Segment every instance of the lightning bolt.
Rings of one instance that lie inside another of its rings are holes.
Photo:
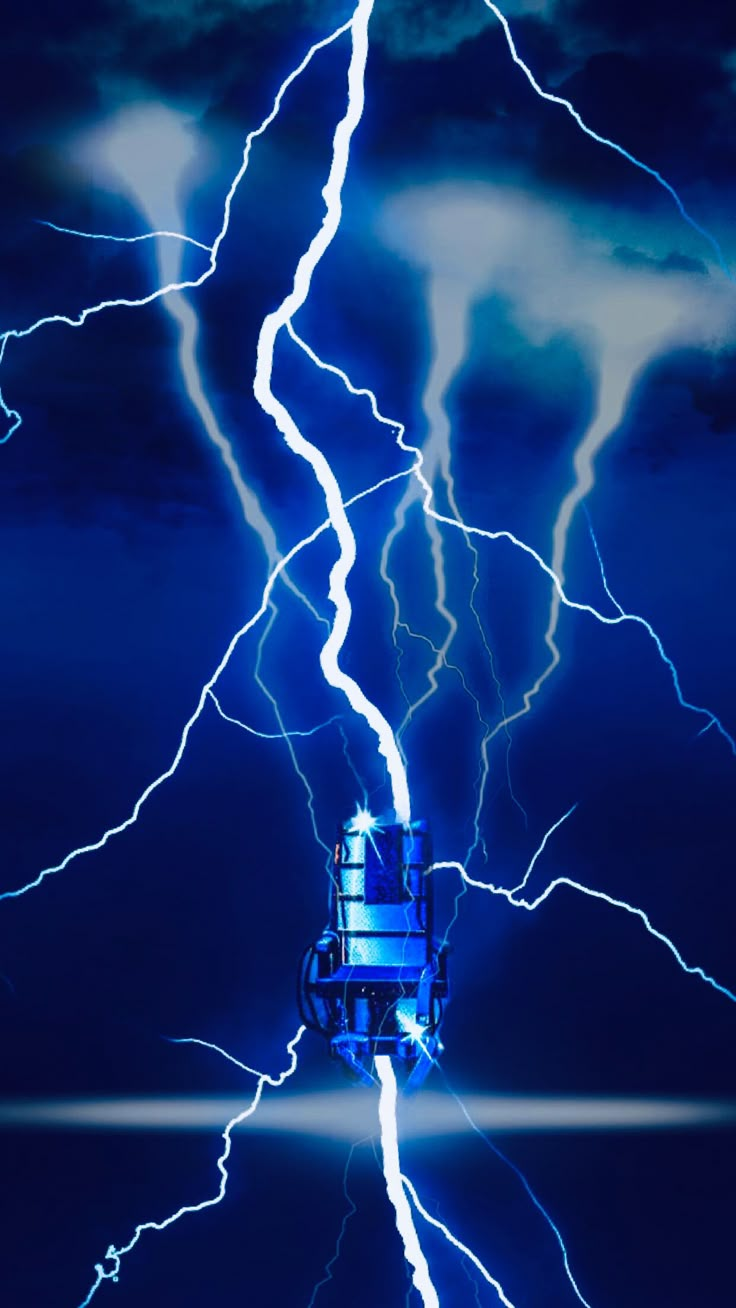
[[[677,191],[659,171],[639,159],[616,142],[596,132],[586,124],[579,113],[570,101],[543,89],[528,66],[518,53],[508,20],[492,0],[482,0],[487,8],[491,10],[502,26],[507,45],[513,61],[520,69],[535,92],[541,99],[564,108],[586,135],[595,142],[612,150],[637,168],[651,177],[669,194],[684,221],[710,245],[723,272],[729,280],[733,279],[721,247],[716,238],[689,213]]]
[[[422,1047],[435,1068],[439,1071],[447,1089],[460,1108],[468,1123],[495,1155],[516,1174],[531,1200],[553,1233],[561,1251],[565,1272],[569,1282],[583,1308],[592,1308],[582,1294],[573,1275],[566,1246],[560,1230],[549,1213],[535,1194],[523,1173],[493,1142],[474,1121],[462,1100],[452,1088],[442,1067],[426,1048],[419,1032],[414,1037]],[[445,1225],[429,1216],[420,1204],[415,1191],[403,1176],[402,1181],[410,1191],[416,1207],[430,1223],[437,1226],[451,1243],[463,1251],[482,1273],[487,1281],[493,1285],[502,1301],[506,1304],[501,1287],[479,1262],[474,1254],[452,1236]],[[529,865],[522,887],[530,875],[550,836],[574,811],[574,806],[547,831]]]
[[[0,438],[0,444],[6,443],[13,435],[22,423],[22,418],[18,411],[11,409],[7,404],[3,395],[2,389],[0,387],[0,411],[8,423],[8,428],[4,435]],[[0,336],[0,368],[4,359],[7,345],[8,335],[6,334]]]
[[[439,1308],[439,1300],[420,1246],[406,1196],[407,1191],[414,1206],[424,1220],[440,1231],[449,1242],[471,1261],[487,1282],[492,1285],[505,1308],[514,1308],[498,1281],[492,1276],[474,1253],[454,1236],[446,1225],[429,1214],[422,1204],[413,1185],[401,1171],[396,1116],[397,1088],[391,1061],[387,1056],[376,1056],[375,1065],[381,1086],[379,1105],[383,1167],[388,1196],[395,1210],[397,1227],[403,1241],[406,1259],[413,1269],[412,1281],[419,1292],[425,1308]]]
[[[698,734],[702,735],[713,726],[729,743],[733,750],[734,742],[719,719],[709,710],[686,700],[682,691],[678,672],[674,663],[666,653],[659,637],[650,624],[645,623],[648,632],[655,644],[660,658],[668,667],[678,701],[683,708],[709,719]],[[625,611],[610,590],[598,542],[586,507],[584,506],[590,535],[598,563],[603,587],[607,596],[620,615]]]
[[[257,1077],[257,1086],[250,1104],[230,1120],[222,1133],[224,1144],[216,1163],[221,1178],[217,1193],[197,1203],[183,1206],[163,1220],[145,1222],[138,1225],[128,1243],[122,1246],[109,1245],[105,1257],[105,1263],[95,1265],[95,1280],[78,1308],[87,1308],[104,1281],[109,1280],[118,1281],[123,1258],[133,1250],[144,1233],[151,1230],[160,1231],[166,1229],[186,1215],[195,1214],[220,1203],[225,1196],[228,1179],[227,1163],[231,1154],[233,1130],[255,1112],[260,1102],[265,1084],[278,1089],[296,1071],[298,1059],[296,1048],[306,1029],[303,1025],[286,1045],[291,1060],[288,1068],[275,1077],[248,1067],[218,1047],[199,1040],[183,1041],[178,1043],[193,1043],[205,1045],[223,1055],[245,1071]]]
[[[439,1299],[430,1275],[429,1268],[420,1244],[405,1191],[405,1180],[401,1173],[396,1114],[397,1098],[397,1084],[390,1057],[383,1055],[375,1057],[375,1070],[380,1082],[379,1113],[383,1169],[388,1197],[395,1210],[397,1228],[402,1239],[406,1260],[413,1269],[412,1280],[421,1297],[424,1308],[439,1308]]]
[[[342,187],[346,175],[351,139],[362,117],[364,102],[364,80],[368,49],[368,25],[374,0],[360,0],[350,21],[352,45],[348,77],[348,107],[336,129],[330,173],[322,192],[326,207],[322,225],[297,265],[292,290],[262,324],[257,347],[257,363],[253,392],[264,412],[272,418],[288,447],[309,463],[323,492],[331,524],[341,552],[330,573],[329,596],[336,610],[332,629],[320,655],[320,664],[327,683],[343,693],[354,711],[365,719],[377,737],[379,753],[385,758],[391,784],[394,809],[400,823],[410,822],[410,797],[405,767],[389,723],[377,707],[368,700],[358,683],[341,669],[339,659],[348,632],[352,611],[345,583],[356,559],[356,544],[335,474],[323,453],[303,436],[285,405],[276,399],[271,389],[274,352],[278,334],[307,300],[314,272],[338,231],[342,209]]]
[[[407,823],[410,815],[408,783],[389,724],[339,667],[339,654],[348,631],[351,612],[345,583],[355,557],[356,546],[343,500],[336,480],[323,455],[301,437],[284,407],[278,404],[269,387],[277,332],[307,297],[312,273],[339,226],[342,182],[345,174],[351,136],[362,114],[364,73],[367,54],[367,25],[373,5],[360,3],[351,20],[326,39],[315,44],[295,71],[282,83],[271,112],[258,129],[247,138],[242,165],[226,197],[222,228],[211,248],[209,267],[197,280],[180,280],[178,259],[175,276],[144,298],[108,300],[82,310],[77,316],[49,315],[28,328],[6,331],[0,338],[0,363],[11,337],[19,339],[54,321],[80,327],[93,314],[112,307],[140,307],[166,294],[166,308],[180,327],[179,360],[187,394],[211,441],[218,449],[240,501],[245,519],[259,535],[271,569],[258,611],[233,638],[214,675],[202,690],[195,712],[185,726],[172,766],[145,789],[129,818],[93,844],[74,851],[56,867],[43,870],[32,884],[1,897],[17,897],[84,852],[93,852],[134,822],[149,795],[177,769],[191,729],[211,696],[221,713],[213,688],[241,637],[271,608],[271,621],[276,613],[270,594],[279,575],[286,581],[285,566],[329,525],[337,536],[341,555],[330,576],[330,593],[337,615],[320,660],[328,683],[344,691],[351,705],[375,730],[388,763],[396,812]],[[254,391],[263,409],[273,417],[291,448],[310,463],[325,495],[329,520],[283,557],[279,556],[271,527],[242,476],[231,445],[222,432],[204,390],[197,358],[198,319],[181,291],[201,285],[216,269],[218,248],[227,231],[232,197],[247,167],[252,141],[274,120],[285,91],[318,51],[349,29],[352,41],[347,112],[335,135],[332,169],[324,193],[328,213],[322,230],[297,268],[293,293],[276,313],[266,318],[259,339]],[[139,1223],[127,1245],[109,1245],[104,1262],[96,1265],[95,1279],[80,1308],[87,1308],[104,1280],[117,1280],[123,1259],[135,1247],[144,1231],[163,1230],[186,1215],[220,1203],[226,1192],[232,1130],[256,1111],[265,1085],[280,1086],[297,1068],[296,1046],[305,1030],[302,1026],[287,1046],[291,1060],[289,1068],[277,1077],[257,1072],[209,1042],[189,1040],[216,1050],[258,1079],[251,1103],[228,1122],[223,1133],[223,1148],[216,1162],[222,1180],[215,1195],[195,1204],[185,1205],[164,1220]],[[162,231],[145,236],[156,239],[161,272],[169,261]],[[20,415],[8,407],[0,393],[0,404],[11,424],[8,437],[21,425]],[[274,700],[279,725],[301,777],[293,748]],[[259,643],[256,676],[262,686],[260,660],[268,626]],[[299,591],[295,592],[316,617],[320,617]],[[311,817],[315,824],[311,793],[307,784]]]
[[[211,254],[213,247],[181,232],[169,230],[158,230],[127,236],[105,233],[93,233],[59,225],[47,220],[37,219],[37,224],[61,234],[74,236],[88,240],[130,244],[153,240],[158,241],[170,239],[193,246]]]
[[[407,1192],[415,1208],[427,1223],[440,1231],[448,1242],[456,1248],[468,1259],[495,1290],[499,1300],[507,1308],[515,1308],[500,1284],[491,1274],[477,1256],[450,1231],[446,1224],[429,1214],[419,1199],[416,1189],[401,1170],[397,1122],[397,1084],[390,1057],[378,1054],[375,1059],[375,1069],[380,1083],[379,1114],[384,1175],[388,1197],[395,1210],[397,1228],[402,1240],[406,1259],[412,1269],[412,1282],[418,1291],[426,1308],[439,1308],[439,1300],[416,1231],[407,1197]]]
[[[296,269],[293,290],[278,309],[264,320],[259,337],[254,393],[263,410],[273,418],[289,447],[310,463],[323,490],[331,524],[340,544],[340,556],[331,573],[329,597],[336,606],[335,621],[319,658],[327,683],[344,692],[352,708],[376,731],[380,751],[387,760],[395,810],[400,821],[410,821],[410,800],[404,764],[388,722],[357,685],[339,666],[339,656],[349,628],[351,611],[345,583],[356,556],[356,545],[337,481],[323,454],[302,436],[287,409],[276,400],[270,385],[277,334],[308,297],[313,272],[337,233],[341,215],[341,193],[348,162],[351,137],[361,118],[364,101],[364,79],[368,48],[368,24],[373,4],[360,3],[351,20],[329,38],[314,45],[297,70],[283,82],[273,108],[259,129],[248,135],[242,166],[227,196],[223,229],[211,249],[211,272],[215,269],[218,244],[227,226],[231,198],[246,169],[253,139],[273,121],[286,88],[306,66],[315,52],[349,29],[352,36],[352,52],[348,76],[348,108],[336,131],[333,146],[332,168],[323,192],[327,209],[323,225]],[[196,282],[184,283],[175,279],[168,281],[166,307],[180,326],[179,360],[188,395],[209,436],[221,454],[239,498],[247,522],[258,532],[271,566],[279,559],[273,532],[252,490],[245,484],[230,444],[221,431],[203,388],[196,355],[198,321],[190,304],[181,294],[182,287],[200,285],[206,274]],[[312,794],[289,741],[294,767],[307,789],[310,814],[317,841],[327,850],[317,833]],[[300,591],[299,598],[318,616]],[[265,690],[258,667],[255,678]],[[280,717],[275,700],[269,695],[279,721]],[[259,656],[268,628],[259,646]]]
[[[465,1258],[469,1259],[483,1277],[495,1290],[499,1301],[507,1308],[514,1308],[513,1303],[509,1300],[500,1284],[488,1271],[481,1261],[471,1250],[452,1234],[447,1226],[437,1218],[432,1216],[421,1203],[415,1188],[406,1176],[401,1174],[400,1179],[401,1185],[409,1194],[416,1209],[427,1223],[441,1232],[445,1239],[463,1254]]]
[[[326,721],[306,730],[290,729],[274,733],[262,732],[226,713],[214,691],[210,690],[208,693],[216,708],[218,713],[223,720],[237,726],[248,733],[260,739],[269,740],[283,740],[285,736],[307,738],[333,724],[339,722],[339,715],[334,715]]]

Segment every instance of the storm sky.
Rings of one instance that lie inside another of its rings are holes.
[[[475,879],[518,886],[547,829],[576,804],[536,864],[531,889],[564,875],[641,908],[691,963],[733,991],[734,607],[736,152],[736,13],[719,1],[518,0],[506,7],[519,52],[543,87],[571,101],[589,126],[664,176],[707,237],[686,222],[669,192],[532,91],[484,0],[377,0],[371,23],[365,111],[351,148],[341,225],[293,325],[318,356],[343,369],[423,451],[439,511],[489,532],[513,532],[563,577],[568,595],[612,617],[616,603],[652,624],[682,690],[641,622],[608,626],[559,605],[547,575],[519,548],[428,523],[415,481],[393,482],[349,511],[357,546],[344,665],[401,735],[415,814],[431,821],[437,859],[465,861]],[[251,153],[213,273],[196,291],[8,339],[0,365],[2,404],[23,419],[0,449],[3,631],[0,893],[21,887],[128,816],[142,791],[171,764],[184,726],[233,634],[258,607],[269,564],[326,517],[311,469],[289,452],[252,395],[258,334],[320,224],[334,129],[345,109],[349,37],[318,52]],[[288,571],[309,605],[280,583],[261,656],[258,630],[242,642],[216,689],[222,710],[270,739],[237,728],[208,699],[177,769],[125,832],[0,908],[0,1007],[5,1101],[221,1101],[253,1089],[231,1065],[165,1038],[199,1036],[274,1074],[299,1023],[293,994],[299,953],[324,927],[328,889],[324,847],[359,801],[386,812],[391,797],[374,737],[319,672],[335,540],[326,531]],[[74,0],[8,12],[0,48],[0,333],[203,273],[245,145],[290,69],[352,12],[319,0]],[[470,889],[452,872],[435,874],[438,922],[454,921],[443,1073],[460,1095],[580,1104],[581,1125],[596,1099],[728,1105],[734,1099],[733,1003],[678,963],[636,918],[562,887],[532,914]],[[288,1126],[237,1137],[227,1201],[163,1234],[150,1233],[94,1302],[203,1308],[251,1300],[265,1308],[307,1307],[352,1203],[356,1209],[318,1308],[404,1305],[408,1279],[373,1151],[375,1101],[364,1095],[328,1140]],[[563,1230],[578,1283],[594,1308],[722,1308],[730,1287],[732,1111],[701,1129],[519,1133],[502,1145]],[[76,1308],[110,1242],[216,1190],[219,1132],[4,1131],[3,1308]],[[405,1169],[424,1198],[500,1279],[517,1308],[567,1308],[575,1302],[555,1241],[516,1177],[473,1133],[407,1132]],[[411,466],[389,429],[284,335],[276,348],[273,389],[332,465],[346,499]],[[293,1102],[326,1095],[338,1115],[349,1091],[320,1041],[303,1040]],[[424,1228],[443,1308],[478,1302],[460,1258]],[[43,225],[128,238],[168,227],[195,241],[96,242]],[[211,420],[209,439],[187,377],[195,351]],[[446,609],[458,625],[430,700],[428,673],[449,632]],[[287,728],[312,733],[284,745],[273,699]],[[233,485],[228,457],[238,460],[246,490]],[[453,1102],[439,1073],[428,1091]]]

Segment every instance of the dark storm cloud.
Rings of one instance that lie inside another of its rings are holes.
[[[184,74],[192,84],[226,85],[233,75],[245,76],[261,44],[277,39],[283,44],[302,39],[304,34],[324,35],[349,18],[353,6],[343,0],[136,0],[117,6],[103,1],[101,5],[71,8],[64,23],[46,24],[41,29],[33,17],[15,16],[11,44],[30,53],[30,61],[67,72],[75,65],[80,75],[122,74],[144,76],[171,83]],[[425,5],[419,0],[401,0],[388,6],[377,5],[372,22],[372,38],[397,59],[432,58],[452,53],[463,42],[473,38],[495,21],[481,0],[452,0],[448,3]],[[545,0],[515,0],[513,13],[538,8]]]
[[[736,394],[733,381],[736,364],[736,354],[732,351],[703,361],[699,370],[692,368],[686,377],[695,409],[706,417],[711,431],[719,436],[733,436],[736,431]]]
[[[156,33],[167,48],[196,43],[216,32],[237,26],[244,32],[255,29],[279,31],[282,35],[308,26],[326,32],[349,17],[352,6],[345,0],[330,3],[324,0],[155,0],[129,0],[123,9],[116,10],[114,17],[121,32],[132,29],[148,30],[152,43]],[[426,3],[422,0],[393,0],[391,4],[377,3],[372,18],[372,34],[392,56],[400,59],[431,58],[452,53],[464,42],[477,36],[495,20],[482,0],[440,0],[436,3]],[[553,0],[510,0],[504,9],[511,17],[526,14],[542,15],[551,12]]]
[[[676,251],[669,252],[664,258],[657,259],[641,251],[631,247],[622,245],[614,248],[611,252],[611,257],[627,267],[647,269],[664,272],[692,272],[707,275],[707,268],[703,262]]]
[[[720,0],[704,0],[696,5],[685,4],[678,0],[649,0],[643,5],[637,0],[560,0],[556,6],[556,20],[564,29],[567,40],[592,49],[626,49],[645,55],[661,50],[697,53],[709,52],[720,59],[728,50],[736,45],[736,10]]]
[[[146,92],[189,103],[198,111],[223,103],[243,114],[252,96],[272,95],[274,82],[313,39],[326,34],[351,14],[350,0],[129,0],[120,6],[103,0],[95,4],[75,4],[41,25],[35,9],[15,11],[0,58],[0,98],[8,141],[33,131],[34,121],[50,123],[55,132],[94,113],[101,100]],[[736,11],[717,0],[705,0],[694,12],[658,0],[641,8],[626,0],[511,0],[500,7],[510,17],[519,50],[543,84],[572,99],[588,122],[681,183],[731,178],[736,157],[731,130]],[[606,150],[581,148],[579,131],[551,106],[541,106],[510,58],[500,25],[483,0],[378,0],[372,18],[372,112],[391,124],[384,149],[389,161],[397,149],[455,154],[461,167],[484,157],[493,162],[523,153],[540,178],[593,190],[639,184],[618,171]],[[405,129],[397,147],[395,125],[399,117]],[[28,94],[30,87],[43,87],[43,95]]]
[[[5,52],[24,50],[26,59],[55,59],[57,70],[69,69],[69,60],[88,65],[90,73],[117,65],[130,72],[164,68],[186,54],[192,79],[214,74],[218,61],[222,76],[249,59],[249,45],[266,36],[297,37],[307,29],[324,34],[350,16],[350,0],[128,0],[122,5],[100,0],[43,12],[42,22],[35,7],[24,13],[16,11],[6,35]],[[633,0],[508,0],[500,6],[521,35],[521,47],[544,58],[541,73],[578,66],[594,54],[616,52],[639,58],[681,57],[723,66],[727,81],[736,40],[736,11],[717,0],[705,0],[695,10],[657,0],[642,7]],[[483,0],[393,0],[378,2],[371,19],[373,40],[395,60],[432,59],[445,56],[499,24]]]

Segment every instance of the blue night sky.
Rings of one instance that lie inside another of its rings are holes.
[[[347,583],[353,616],[340,661],[401,741],[415,816],[430,820],[436,857],[495,887],[517,887],[548,830],[573,808],[538,858],[524,892],[532,901],[561,876],[638,909],[706,979],[688,973],[636,915],[563,885],[530,914],[440,868],[434,875],[437,924],[452,944],[442,1067],[400,1116],[403,1167],[428,1209],[477,1255],[517,1308],[728,1308],[732,1301],[736,985],[734,591],[736,453],[735,11],[717,1],[513,0],[507,12],[519,50],[543,88],[571,100],[587,124],[663,174],[706,236],[686,223],[668,191],[533,92],[484,0],[375,0],[362,118],[351,145],[341,221],[293,327],[318,356],[345,371],[420,450],[439,514],[505,538],[487,539],[431,520],[393,428],[280,332],[271,389],[333,469],[345,499],[394,477],[348,510],[358,553]],[[127,821],[144,790],[171,768],[184,730],[235,633],[259,608],[270,560],[185,389],[180,315],[198,323],[197,357],[206,400],[283,555],[326,519],[325,500],[309,464],[289,450],[252,391],[261,325],[291,290],[297,263],[322,223],[334,132],[347,107],[348,32],[316,54],[251,152],[212,275],[194,290],[8,338],[0,362],[0,611],[3,615],[0,882],[1,1308],[81,1308],[109,1244],[126,1245],[137,1226],[216,1195],[226,1100],[247,1107],[256,1081],[212,1052],[165,1039],[200,1037],[273,1076],[289,1067],[298,957],[325,925],[333,832],[362,804],[386,814],[393,800],[374,733],[322,674],[319,655],[336,612],[327,591],[339,544],[328,530],[297,556],[281,581],[263,621],[241,640],[215,688],[219,705],[206,695],[178,765],[121,833],[16,896],[69,855]],[[179,240],[94,241],[40,224],[125,237],[168,228],[211,246],[249,133],[264,120],[285,75],[353,12],[327,0],[76,0],[15,8],[0,50],[0,336],[111,299],[143,300],[168,280],[199,280],[210,253]],[[298,1045],[298,1069],[235,1137],[224,1201],[159,1232],[146,1232],[93,1302],[123,1308],[418,1308],[381,1174],[376,1094],[352,1088],[311,1032]],[[416,1216],[442,1308],[501,1302],[476,1269]],[[693,1122],[621,1130],[589,1117],[599,1099],[695,1103]],[[581,1298],[569,1282],[556,1239],[514,1172],[465,1124],[449,1088],[488,1111],[487,1128],[560,1228]],[[50,1101],[87,1105],[74,1129],[50,1129],[37,1107]],[[540,560],[557,571],[570,598],[619,623],[559,605]],[[119,1101],[125,1129],[89,1129],[93,1107]],[[572,1129],[539,1129],[544,1114],[573,1099]],[[516,1104],[521,1130],[494,1121],[492,1095]],[[651,630],[676,669],[684,707]],[[316,1294],[346,1217],[339,1256]],[[304,1113],[324,1095],[311,1130]]]

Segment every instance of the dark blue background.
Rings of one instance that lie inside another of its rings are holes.
[[[100,314],[79,331],[55,325],[7,348],[0,384],[25,422],[0,452],[2,889],[15,888],[126,817],[143,788],[171,763],[181,730],[231,636],[257,605],[266,574],[263,556],[180,390],[171,320],[156,306]],[[150,799],[135,827],[0,910],[3,1097],[250,1092],[235,1068],[161,1036],[200,1035],[275,1073],[295,1027],[295,960],[324,923],[327,880],[300,786],[282,742],[254,740],[207,706],[175,776]],[[643,630],[565,614],[560,629],[561,667],[513,733],[510,771],[529,824],[507,794],[503,738],[495,740],[484,825],[491,878],[515,885],[548,826],[574,801],[579,807],[541,860],[534,884],[565,874],[641,906],[691,961],[733,988],[733,758],[724,740],[678,706],[668,674]],[[92,230],[139,230],[129,205],[98,190],[67,144],[101,115],[115,76],[175,104],[194,97],[216,153],[188,208],[188,231],[210,238],[247,129],[259,122],[290,62],[342,17],[329,7],[225,10],[204,29],[184,5],[174,30],[162,7],[137,1],[118,10],[80,4],[13,17],[2,61],[2,329],[118,294],[145,294],[155,270],[148,247],[92,247],[33,225],[37,217]],[[345,193],[345,221],[297,325],[317,351],[342,366],[421,442],[428,343],[421,280],[377,240],[375,216],[385,195],[448,177],[493,181],[514,167],[552,203],[590,201],[661,226],[662,253],[680,248],[676,214],[654,184],[583,137],[561,113],[534,100],[490,20],[478,38],[462,43],[461,9],[378,5],[365,112]],[[734,1095],[733,1010],[726,999],[681,970],[635,919],[562,888],[533,916],[481,895],[464,897],[455,931],[444,1067],[455,1088],[479,1092]],[[617,598],[652,621],[679,670],[685,694],[734,726],[733,494],[735,481],[733,355],[727,349],[665,357],[640,382],[622,428],[600,457],[589,506]],[[580,1286],[595,1308],[725,1308],[731,1301],[733,1135],[711,1133],[519,1136],[505,1144],[563,1229]],[[319,224],[332,129],[343,108],[346,43],[323,55],[291,94],[282,118],[254,151],[216,274],[196,295],[207,388],[286,549],[324,517],[310,470],[286,453],[250,394],[259,324],[287,291],[296,261]],[[541,77],[570,95],[593,124],[668,174],[729,251],[735,161],[724,123],[733,108],[726,51],[736,43],[720,4],[648,6],[645,17],[611,5],[563,4],[517,22],[520,44]],[[109,1242],[215,1190],[218,1135],[3,1133],[3,1308],[75,1308]],[[179,1308],[304,1305],[329,1256],[344,1212],[342,1145],[255,1135],[237,1141],[226,1203],[143,1240],[98,1303]],[[555,401],[533,381],[540,353],[522,342],[516,368],[473,357],[451,392],[458,499],[469,522],[516,531],[547,557],[552,521],[592,399],[584,362],[565,338],[548,358],[566,381]],[[422,1193],[498,1277],[517,1306],[573,1304],[554,1242],[514,1179],[471,1134],[460,1142],[407,1143],[404,1166]],[[406,735],[415,814],[431,818],[438,858],[461,858],[470,839],[479,736],[474,711],[445,672],[440,694]],[[389,434],[283,341],[273,387],[332,461],[346,496],[404,466]],[[504,542],[481,545],[480,601],[507,701],[512,706],[543,665],[548,586],[532,565]],[[320,679],[318,630],[281,587],[280,616],[263,667],[288,725],[306,729],[338,712],[377,809],[389,801],[371,736]],[[399,490],[392,487],[352,511],[360,556],[350,584],[355,614],[344,663],[395,725],[403,713],[390,644],[391,607],[376,568]],[[373,1153],[358,1149],[349,1186],[357,1208],[323,1306],[403,1304],[406,1273]],[[296,744],[325,841],[360,798],[334,726]],[[471,570],[461,537],[444,534],[463,660],[490,716],[498,710],[466,606]],[[395,562],[413,621],[435,637],[429,555],[416,509]],[[252,682],[257,633],[244,641],[221,683],[223,707],[265,731],[275,730],[268,704]],[[606,606],[583,515],[574,527],[567,582],[574,597]],[[425,1240],[444,1308],[474,1301],[456,1258],[430,1233]],[[343,1085],[315,1037],[306,1038],[290,1093]],[[323,613],[334,544],[324,537],[292,570]],[[439,916],[446,921],[457,885],[451,872],[439,890]],[[418,692],[425,667],[414,653],[406,666]]]

